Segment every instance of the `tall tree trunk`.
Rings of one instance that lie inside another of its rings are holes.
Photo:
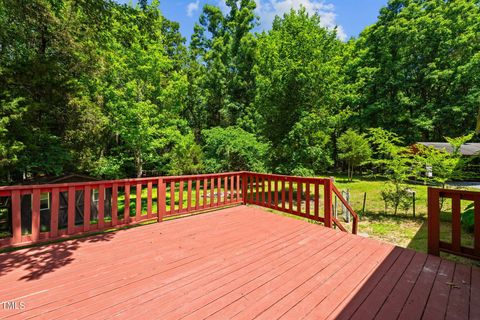
[[[143,172],[143,168],[142,155],[140,151],[137,151],[135,154],[135,159],[136,177],[138,178],[142,177]]]

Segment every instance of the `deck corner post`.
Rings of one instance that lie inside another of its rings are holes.
[[[166,184],[162,177],[158,179],[157,192],[157,222],[162,222],[164,217],[166,213]]]
[[[242,171],[241,174],[242,196],[242,204],[245,205],[247,204],[247,173],[244,171]]]
[[[324,217],[325,221],[324,223],[325,227],[331,228],[332,226],[332,195],[333,191],[332,184],[333,186],[332,180],[330,177],[329,179],[325,179],[324,190]]]
[[[434,255],[439,256],[440,251],[439,247],[440,237],[439,238],[440,232],[440,215],[439,194],[438,190],[434,188],[428,187],[428,207],[427,211],[428,227],[428,253]]]

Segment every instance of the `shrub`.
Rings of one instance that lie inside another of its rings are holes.
[[[406,213],[411,207],[412,203],[412,198],[411,193],[408,187],[403,185],[388,184],[385,189],[381,191],[381,196],[384,202],[386,208],[390,207],[394,207],[394,214],[397,214],[399,208],[403,209]]]
[[[226,128],[217,127],[207,130],[203,130],[202,133],[204,140],[205,169],[209,172],[241,171],[246,170],[261,172],[265,172],[266,169],[265,164],[267,153],[269,146],[268,144],[257,140],[256,136],[238,127],[228,127]]]
[[[474,219],[475,215],[474,208],[474,203],[471,203],[471,204],[467,206],[461,217],[461,223],[463,227],[463,228],[469,232],[473,232],[474,230]]]

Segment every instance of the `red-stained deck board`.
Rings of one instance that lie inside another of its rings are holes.
[[[470,291],[471,267],[463,265],[456,265],[453,281],[451,287],[449,301],[446,314],[446,319],[468,319],[469,315],[469,307]]]
[[[91,237],[0,254],[0,300],[23,302],[26,309],[8,310],[0,308],[0,318],[15,319],[221,319],[351,319],[395,318],[406,319],[478,319],[480,312],[480,269],[462,265],[423,254],[283,216],[276,215],[255,207],[238,206],[209,213]]]
[[[426,304],[434,282],[441,260],[438,256],[429,255],[415,284],[403,308],[399,317],[399,320],[404,320],[417,319],[421,317]]]
[[[453,275],[455,268],[455,263],[450,261],[444,260],[441,263],[436,275],[436,277],[431,292],[434,294],[430,296],[424,309],[423,316],[426,319],[444,319],[449,300],[449,296],[453,279]]]
[[[376,317],[381,319],[394,318],[398,317],[402,310],[397,306],[403,306],[411,292],[421,272],[426,260],[427,256],[422,253],[416,253],[411,262],[394,288],[383,305]]]
[[[480,301],[480,269],[478,268],[472,268],[471,285],[471,293],[470,291],[471,296],[470,301],[476,302]],[[480,319],[480,303],[470,303],[470,310],[469,319]]]

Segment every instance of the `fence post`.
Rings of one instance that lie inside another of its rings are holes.
[[[162,222],[164,217],[166,213],[166,185],[162,178],[158,178],[157,191],[157,220],[158,222]]]
[[[414,191],[412,195],[413,199],[412,197],[413,203],[413,216],[415,219],[416,215],[416,194]]]
[[[366,200],[367,194],[368,193],[364,192],[363,202],[362,211],[362,215],[366,215],[365,214]]]
[[[439,256],[439,244],[440,236],[439,238],[440,228],[440,215],[439,194],[438,190],[432,188],[428,188],[428,253]]]
[[[332,179],[325,179],[324,190],[324,217],[325,221],[324,223],[325,227],[331,228],[332,226]]]

